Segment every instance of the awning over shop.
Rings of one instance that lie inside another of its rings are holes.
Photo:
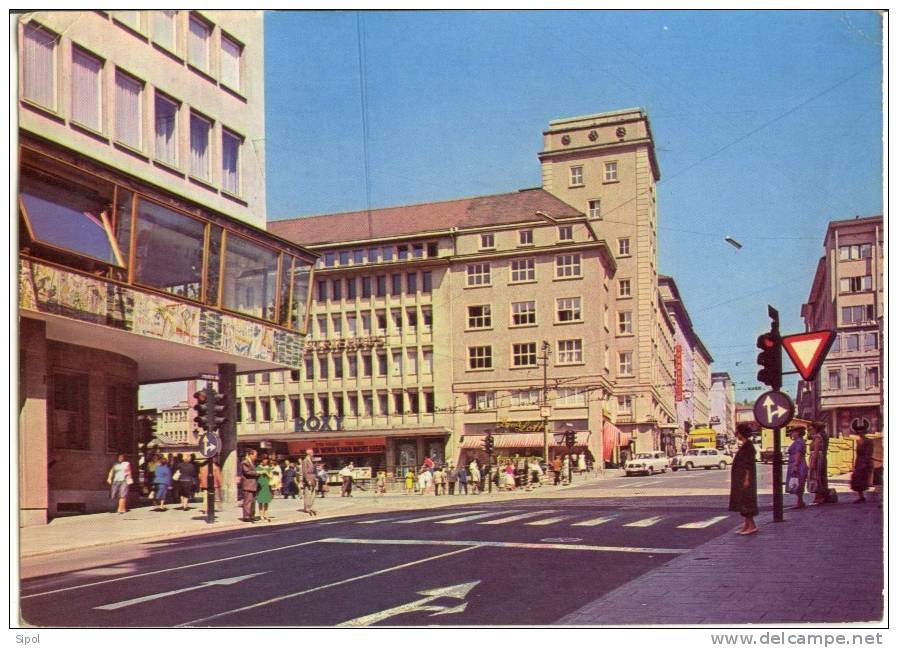
[[[355,437],[353,438],[327,439],[319,439],[304,441],[291,441],[287,443],[289,454],[303,454],[307,448],[311,447],[315,456],[377,454],[383,454],[386,449],[386,437]]]
[[[494,448],[543,448],[543,435],[540,431],[535,433],[522,433],[494,434]],[[484,434],[466,434],[461,445],[461,449],[481,449],[483,445]],[[590,431],[577,431],[575,447],[586,447],[590,435]],[[549,445],[553,447],[564,447],[563,433],[549,433]]]

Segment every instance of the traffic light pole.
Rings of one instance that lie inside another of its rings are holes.
[[[206,510],[207,516],[206,522],[210,524],[214,523],[215,519],[215,494],[214,471],[214,459],[210,457],[207,461],[207,467],[208,471],[206,488],[207,492]]]
[[[772,428],[774,433],[773,452],[773,499],[774,509],[773,522],[781,522],[784,520],[783,510],[784,506],[783,501],[783,483],[781,443],[781,427]]]

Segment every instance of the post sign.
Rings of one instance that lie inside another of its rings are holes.
[[[681,402],[684,400],[683,387],[683,369],[682,346],[678,344],[675,346],[674,363],[674,388],[675,402]]]
[[[835,338],[835,330],[823,330],[787,336],[782,338],[782,344],[793,363],[804,380],[813,382]]]
[[[772,428],[784,427],[794,418],[795,406],[789,396],[779,391],[768,391],[760,396],[755,403],[753,410],[756,421],[763,427]]]
[[[213,457],[218,454],[221,448],[221,441],[217,434],[213,432],[206,432],[198,437],[200,454],[207,459]]]

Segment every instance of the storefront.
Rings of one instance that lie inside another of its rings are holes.
[[[458,462],[467,463],[476,458],[481,465],[486,462],[487,456],[483,448],[483,440],[488,432],[494,436],[493,461],[502,458],[537,458],[544,460],[544,444],[548,441],[549,463],[556,458],[565,456],[569,452],[564,439],[565,433],[570,430],[576,432],[575,446],[572,451],[575,454],[585,453],[590,464],[594,462],[601,446],[601,434],[593,435],[588,429],[586,420],[575,420],[571,421],[550,421],[547,439],[542,430],[543,421],[503,421],[501,425],[489,424],[469,424],[465,426],[465,432],[460,440]]]

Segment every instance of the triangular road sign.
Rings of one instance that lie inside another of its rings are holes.
[[[782,344],[793,363],[804,380],[811,381],[815,378],[820,366],[835,338],[835,330],[822,330],[813,332],[787,336],[782,338]]]

